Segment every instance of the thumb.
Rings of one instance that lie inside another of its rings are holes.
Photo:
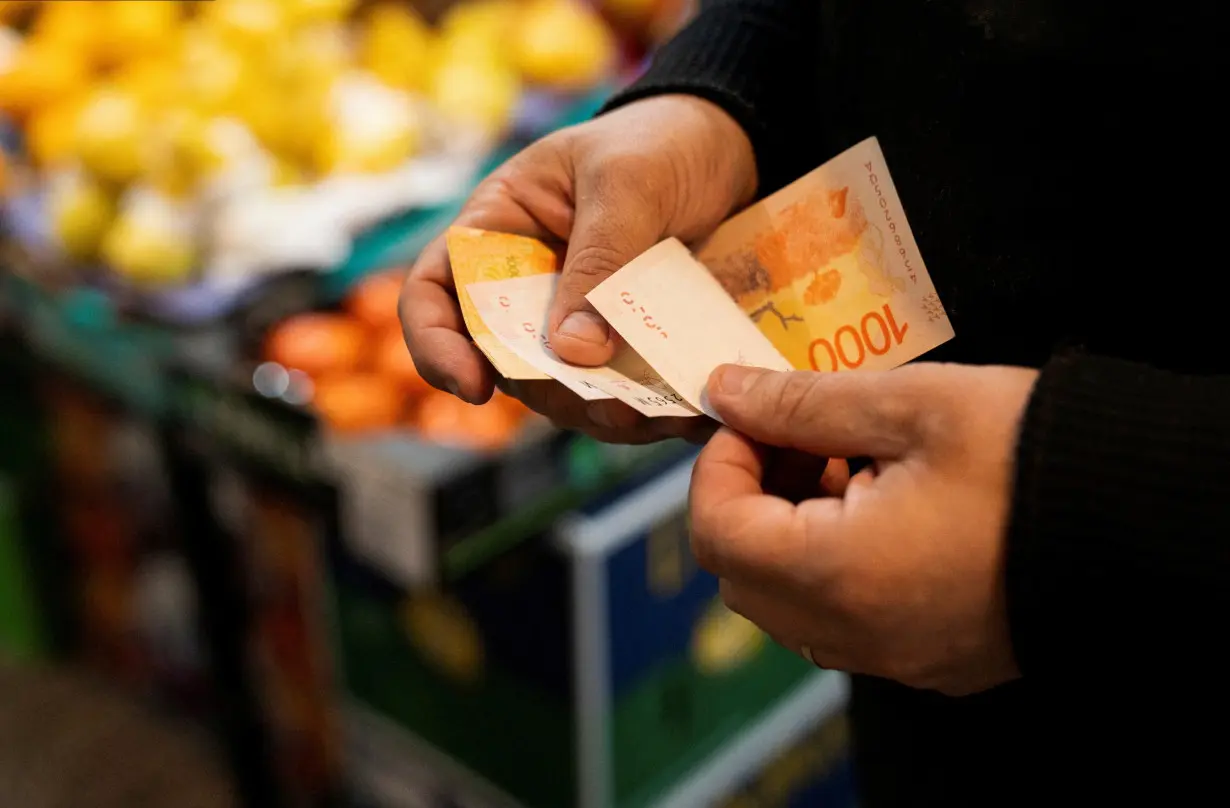
[[[585,298],[588,292],[660,240],[664,229],[662,218],[656,213],[662,208],[644,189],[637,187],[637,179],[611,166],[604,166],[602,171],[588,178],[578,177],[575,214],[565,259],[548,319],[552,348],[561,359],[579,365],[603,365],[614,356],[616,334]]]
[[[892,459],[903,456],[911,447],[917,434],[918,408],[915,397],[908,394],[891,371],[854,373],[778,372],[736,365],[723,365],[712,372],[707,389],[709,403],[727,426],[765,445],[797,449],[818,456],[846,458],[857,457]]]

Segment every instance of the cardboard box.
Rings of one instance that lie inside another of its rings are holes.
[[[397,749],[431,748],[454,762],[462,777],[506,804],[543,808],[639,808],[643,806],[709,806],[734,789],[770,755],[843,703],[846,682],[839,675],[819,672],[722,607],[715,579],[693,567],[687,547],[685,508],[690,459],[578,513],[457,578],[432,588],[402,585],[370,559],[339,552],[335,577],[339,642],[351,705],[347,712],[351,734],[380,739],[385,759],[398,758]]]

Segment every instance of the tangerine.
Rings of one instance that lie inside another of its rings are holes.
[[[366,373],[329,376],[316,380],[312,403],[313,409],[330,427],[339,432],[352,432],[369,431],[393,426],[400,421],[406,403],[404,395],[395,383],[381,375]]]
[[[265,357],[288,368],[301,371],[313,378],[329,373],[352,373],[363,365],[368,350],[366,330],[358,321],[346,315],[322,312],[315,312],[293,316],[278,324],[266,338]]]

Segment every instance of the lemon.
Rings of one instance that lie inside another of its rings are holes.
[[[175,70],[166,60],[160,58],[144,57],[127,64],[116,72],[113,77],[115,85],[125,91],[130,92],[146,107],[157,108],[179,100],[182,88]]]
[[[369,14],[362,29],[359,60],[361,65],[390,86],[414,90],[425,90],[429,81],[433,61],[435,41],[434,34],[422,19],[410,8],[387,3],[376,7]]]
[[[40,8],[31,28],[31,39],[42,44],[53,44],[73,50],[81,55],[92,54],[97,41],[104,4],[93,0],[81,0],[80,2],[40,3]]]
[[[468,62],[459,60],[440,65],[433,76],[430,96],[442,114],[459,122],[477,125],[490,132],[498,132],[508,125],[520,96],[521,88],[516,71],[494,63]]]
[[[138,2],[134,0],[122,0],[101,3],[97,22],[99,27],[93,39],[95,56],[102,65],[116,65],[134,58],[144,58],[168,52],[172,46],[176,30],[182,19],[182,11],[179,4],[171,2]]]
[[[25,133],[27,147],[35,163],[44,168],[65,162],[70,158],[75,147],[76,124],[85,100],[81,97],[72,97],[39,109],[28,118]]]
[[[248,55],[257,56],[263,48],[284,32],[287,26],[287,9],[281,0],[213,0],[202,4],[201,19],[216,30],[228,44],[243,51]]]
[[[103,86],[90,95],[77,118],[75,137],[75,153],[87,170],[103,180],[123,185],[139,176],[146,164],[147,127],[149,120],[147,112],[134,94],[114,86]]]
[[[471,0],[453,4],[440,19],[439,29],[446,36],[453,36],[468,31],[498,41],[507,38],[508,30],[517,18],[521,4],[515,0]]]
[[[199,177],[217,167],[218,157],[210,149],[208,134],[208,117],[199,110],[188,107],[174,107],[161,113],[152,129],[147,180],[153,188],[172,197],[183,197],[193,189]]]
[[[82,57],[70,48],[56,43],[28,40],[12,54],[6,66],[0,70],[0,110],[16,118],[24,118],[36,109],[56,104],[83,91],[88,82],[88,68]]]
[[[101,185],[85,177],[78,171],[55,174],[50,185],[48,200],[50,221],[53,232],[65,253],[75,259],[84,261],[96,258],[101,241],[112,223],[115,213],[114,200]]]
[[[243,57],[216,32],[203,25],[188,27],[184,34],[175,66],[179,73],[184,93],[189,101],[209,111],[219,112],[233,109],[249,76]]]
[[[527,81],[566,90],[579,89],[591,86],[603,78],[614,63],[616,46],[609,28],[597,15],[574,0],[531,0],[519,21],[518,34],[514,39],[513,55],[515,63]]]
[[[516,25],[520,11],[520,3],[507,0],[478,0],[454,5],[441,19],[437,61],[457,60],[487,62],[505,62],[509,57],[509,35]]]
[[[115,222],[103,239],[102,256],[114,271],[137,283],[158,285],[185,281],[191,273],[196,261],[196,252],[192,237],[191,221],[184,210],[166,197],[149,189],[139,189],[129,195]]]
[[[308,26],[323,23],[337,23],[346,20],[356,6],[356,0],[281,0],[284,16],[289,26]]]

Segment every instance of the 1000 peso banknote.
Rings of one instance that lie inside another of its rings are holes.
[[[827,371],[887,369],[901,365],[955,336],[918,249],[877,140],[869,138],[721,225],[706,241],[695,248],[695,255],[788,361],[797,369]]]

